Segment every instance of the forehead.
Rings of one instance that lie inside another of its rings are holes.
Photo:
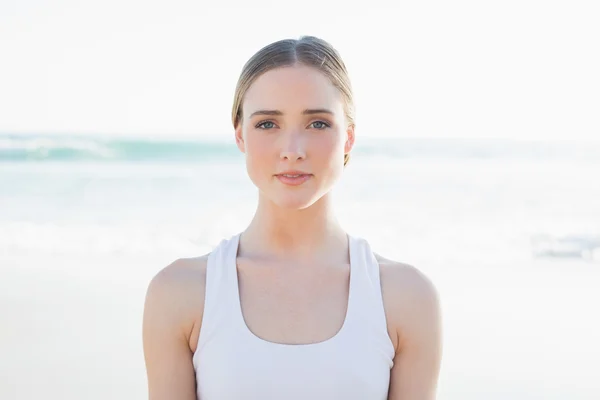
[[[260,109],[273,109],[293,111],[311,108],[328,108],[335,112],[343,110],[342,96],[340,92],[326,75],[314,68],[303,66],[294,66],[271,70],[261,75],[255,80],[246,93],[243,105],[244,115],[249,115],[254,111]]]

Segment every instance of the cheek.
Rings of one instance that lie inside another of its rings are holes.
[[[271,145],[264,138],[259,135],[254,135],[251,133],[246,135],[245,144],[246,163],[249,174],[253,177],[257,176],[261,173],[259,172],[269,167],[273,158],[273,150]]]
[[[269,147],[265,137],[262,135],[256,134],[256,132],[249,131],[244,133],[245,147],[245,152],[248,158],[254,158],[261,157],[269,151]]]
[[[338,132],[334,134],[325,136],[319,138],[318,142],[313,146],[313,150],[314,154],[319,156],[319,158],[330,160],[334,165],[340,157],[343,157],[344,149],[344,143],[342,137]]]

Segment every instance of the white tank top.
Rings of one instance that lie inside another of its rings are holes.
[[[197,398],[201,400],[258,400],[275,399],[298,400],[331,400],[335,399],[354,400],[387,400],[391,369],[393,365],[394,347],[388,335],[380,285],[379,266],[366,240],[349,236],[350,260],[350,278],[347,314],[341,330],[333,337],[324,341],[310,344],[283,344],[266,341],[253,334],[244,321],[240,303],[236,260],[240,233],[223,241],[210,253],[207,262],[205,302],[201,328],[197,348],[193,356],[193,363],[196,374]]]

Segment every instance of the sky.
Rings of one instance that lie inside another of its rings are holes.
[[[357,134],[366,136],[503,138],[520,139],[594,139],[600,137],[600,8],[597,1],[513,1],[414,1],[398,2],[338,0],[269,1],[263,0],[181,1],[115,0],[93,1],[65,0],[0,0],[0,133],[138,135],[195,137],[232,134],[230,112],[234,88],[242,66],[250,56],[266,44],[283,38],[316,35],[330,42],[340,52],[350,72],[357,110]]]

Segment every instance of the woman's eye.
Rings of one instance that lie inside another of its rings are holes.
[[[271,121],[263,121],[256,125],[257,128],[264,129],[271,129],[275,127],[275,124]]]
[[[326,123],[322,121],[316,121],[311,124],[315,129],[324,129],[330,126]]]

